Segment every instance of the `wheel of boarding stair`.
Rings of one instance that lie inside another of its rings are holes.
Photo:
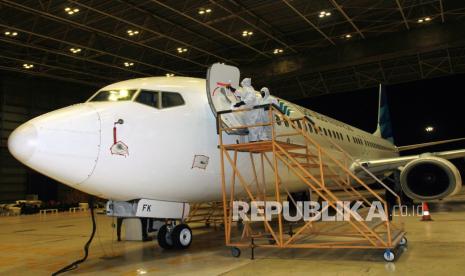
[[[405,236],[403,237],[402,238],[399,243],[400,246],[407,246],[408,241],[406,237]]]
[[[172,232],[171,237],[173,244],[176,249],[185,249],[189,247],[192,241],[192,232],[188,225],[184,224],[180,224],[176,226],[175,227]]]
[[[165,223],[165,225],[161,226],[157,234],[158,245],[164,249],[172,249],[173,247],[173,242],[171,236],[171,231],[169,231],[168,227]]]
[[[232,256],[237,258],[240,257],[241,254],[241,250],[237,247],[231,247],[231,254]]]
[[[385,261],[389,262],[393,262],[395,259],[395,255],[393,251],[389,249],[386,249],[383,255]]]

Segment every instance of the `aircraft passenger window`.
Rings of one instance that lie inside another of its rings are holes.
[[[158,109],[160,108],[159,103],[159,92],[143,91],[141,91],[137,97],[135,101],[149,106],[154,107]]]
[[[165,108],[173,107],[178,106],[186,104],[185,103],[182,97],[179,93],[169,92],[162,92],[162,107]]]
[[[323,132],[321,127],[318,127],[319,133],[321,135],[323,135]]]
[[[324,133],[327,137],[328,136],[327,131],[324,127],[323,129]]]
[[[302,129],[302,126],[300,121],[299,120],[297,121],[296,122],[299,129]]]
[[[278,125],[281,125],[282,124],[279,116],[277,115],[275,115],[275,120]]]
[[[351,141],[349,135],[347,135],[347,138],[349,142]]]

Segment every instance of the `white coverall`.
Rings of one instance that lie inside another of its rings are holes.
[[[272,104],[278,105],[278,101],[274,97],[270,96],[270,93],[268,88],[267,87],[263,87],[260,91],[262,96],[259,100],[259,105]],[[270,126],[262,126],[258,134],[258,139],[261,140],[271,140],[272,138],[272,127]],[[260,123],[269,123],[269,110],[259,109],[259,119]]]
[[[239,95],[241,99],[245,104],[239,107],[245,109],[250,109],[258,104],[258,100],[254,89],[251,84],[251,78],[244,78],[241,82],[241,86],[243,86],[239,89]],[[242,113],[243,123],[246,125],[254,125],[259,123],[259,110],[253,110]],[[248,133],[249,142],[258,141],[258,135],[260,131],[261,127],[252,127],[248,128],[249,134]]]

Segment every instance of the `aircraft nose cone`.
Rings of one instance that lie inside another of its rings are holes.
[[[25,124],[20,126],[20,127],[13,131],[8,139],[8,148],[12,155],[17,159],[22,162],[27,162],[31,158],[35,151],[37,146],[37,141],[38,137],[37,130],[32,124]]]
[[[100,117],[96,109],[90,105],[84,104],[80,104],[50,112],[29,121],[17,128],[10,136],[8,140],[8,147],[12,155],[21,162],[27,166],[62,183],[72,186],[78,185],[84,182],[92,173],[97,163],[100,147]]]

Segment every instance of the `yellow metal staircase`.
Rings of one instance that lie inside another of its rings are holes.
[[[406,242],[403,224],[397,224],[387,219],[376,219],[371,221],[359,220],[359,213],[366,213],[372,208],[380,206],[387,215],[389,211],[387,202],[367,184],[366,178],[361,179],[350,170],[351,165],[358,165],[356,161],[336,143],[329,138],[323,141],[331,147],[324,147],[313,137],[326,137],[318,134],[311,134],[309,127],[315,130],[320,129],[307,117],[291,118],[281,113],[279,109],[271,105],[258,107],[268,109],[269,118],[268,122],[250,126],[225,126],[221,118],[226,112],[217,113],[223,192],[223,211],[225,230],[226,245],[233,247],[233,252],[237,252],[239,247],[306,248],[352,248],[385,249],[384,255],[385,261],[392,261],[395,256],[395,249]],[[281,203],[287,199],[296,206],[297,201],[294,197],[295,185],[288,183],[289,177],[300,182],[301,190],[306,190],[328,204],[323,208],[349,219],[342,221],[305,221],[291,222],[285,221],[282,213],[273,215],[271,219],[257,222],[233,220],[234,202],[240,200],[247,202],[261,201]],[[246,143],[225,144],[226,131],[236,128],[262,127],[267,126],[271,128],[272,140]],[[400,198],[375,176],[365,169],[364,173],[370,177],[370,183],[375,182],[385,187],[387,191],[393,193],[400,204]],[[351,208],[356,200],[361,202],[361,211],[357,214]],[[244,155],[250,159],[250,166],[244,166]],[[267,179],[265,171],[273,173],[272,179]],[[248,112],[251,110],[237,110],[232,112]],[[345,205],[340,203],[345,201],[350,201]],[[374,201],[379,205],[373,207]],[[250,171],[254,172],[250,178]]]

